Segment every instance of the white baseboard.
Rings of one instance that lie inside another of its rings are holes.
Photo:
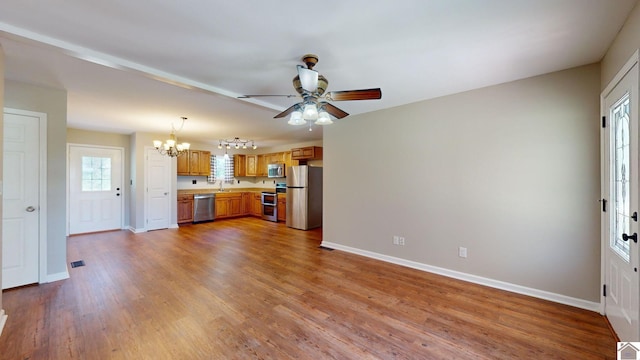
[[[516,293],[551,301],[584,309],[596,312],[600,312],[600,303],[593,302],[545,291],[522,286],[492,279],[429,265],[386,255],[359,249],[346,246],[330,242],[323,241],[321,245],[325,247],[344,251],[387,262],[449,277]]]
[[[132,227],[129,227],[128,230],[134,233],[141,233],[149,231],[145,228],[136,229]],[[175,228],[179,228],[178,224],[176,223],[168,225],[170,226],[167,227],[171,229]]]
[[[63,280],[68,279],[70,276],[68,270],[66,271],[54,274],[48,274],[46,277],[45,282],[48,283]]]
[[[130,226],[128,229],[130,231],[134,233],[140,233],[148,231],[145,228],[137,229]]]
[[[2,332],[8,316],[5,313],[4,309],[0,309],[0,337],[2,334]]]

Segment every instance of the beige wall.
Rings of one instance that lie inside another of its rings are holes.
[[[598,200],[599,196],[599,65],[591,65],[348,118],[324,129],[324,242],[337,244],[349,250],[402,262],[422,268],[434,268],[486,282],[502,282],[520,289],[535,289],[538,295],[548,292],[556,299],[565,297],[599,303],[600,253]],[[391,245],[394,234],[405,237],[406,246]],[[468,248],[468,258],[458,258],[458,246]]]
[[[122,134],[108,133],[68,128],[67,131],[67,142],[71,144],[92,145],[96,146],[117,147],[124,149],[124,191],[125,201],[130,200],[131,194],[131,174],[130,142],[131,144],[130,135]],[[124,210],[124,216],[125,222],[124,227],[129,227],[130,212],[129,214],[130,207],[128,203],[127,203]]]
[[[609,83],[626,62],[640,46],[640,3],[638,3],[629,15],[623,27],[614,41],[609,48],[601,63],[601,84],[600,89],[603,90]]]
[[[0,109],[4,109],[4,51],[0,45]],[[2,293],[0,290],[0,334],[2,333],[2,329],[3,319],[4,310],[2,306]],[[3,141],[4,137],[3,132],[3,116],[0,119],[0,149],[4,148],[3,147]],[[0,156],[0,181],[3,181],[3,156]],[[2,269],[2,236],[0,235],[0,265],[0,269]],[[0,195],[0,219],[2,219],[2,195]],[[2,276],[0,276],[0,289],[2,289]],[[0,234],[2,233],[2,221],[0,221]]]
[[[47,114],[47,251],[46,258],[47,266],[46,273],[49,278],[56,279],[64,278],[64,274],[68,274],[66,251],[66,131],[67,105],[67,94],[65,90],[42,87],[9,80],[5,80],[4,106],[10,108],[39,112]]]

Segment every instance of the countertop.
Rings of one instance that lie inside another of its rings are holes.
[[[204,189],[190,189],[178,190],[177,193],[179,195],[191,195],[208,193],[221,194],[230,194],[248,192],[260,193],[264,191],[275,192],[275,188],[231,188],[225,189],[221,192],[215,188],[208,188]],[[286,193],[279,193],[278,195],[286,195]]]

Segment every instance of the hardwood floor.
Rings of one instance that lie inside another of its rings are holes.
[[[83,260],[87,265],[69,269],[71,278],[53,283],[4,291],[3,303],[9,317],[0,341],[0,359],[408,359],[615,359],[616,344],[603,317],[596,313],[443,277],[338,251],[320,250],[321,230],[302,231],[254,218],[239,218],[138,234],[120,231],[71,237],[68,242],[69,262]]]

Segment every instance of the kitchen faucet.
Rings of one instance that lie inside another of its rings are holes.
[[[220,185],[219,190],[220,192],[224,191],[223,186],[223,182],[225,181],[221,179],[220,181]]]

